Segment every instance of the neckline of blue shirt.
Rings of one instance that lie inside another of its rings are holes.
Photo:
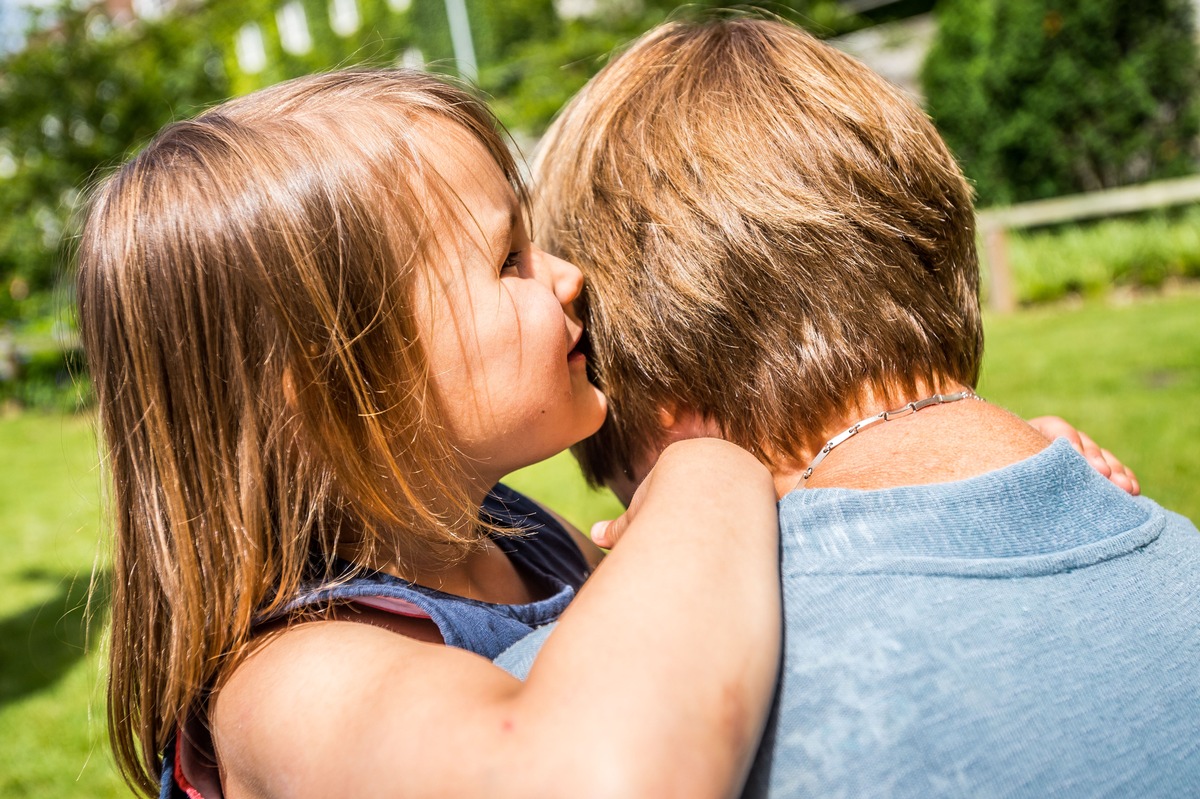
[[[865,491],[839,488],[798,489],[784,496],[778,505],[785,563],[788,570],[812,573],[913,573],[989,577],[1046,574],[1084,566],[1130,552],[1156,539],[1165,522],[1161,509],[1149,502],[1135,500],[1103,478],[1062,438],[1036,455],[1001,469],[961,481]]]

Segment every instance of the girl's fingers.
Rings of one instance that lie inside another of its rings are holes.
[[[616,542],[610,538],[609,531],[615,526],[615,520],[606,520],[604,521],[599,521],[592,525],[590,532],[590,537],[594,544],[604,549],[611,549]]]
[[[1097,471],[1105,477],[1113,478],[1113,461],[1119,466],[1122,465],[1106,451],[1101,449],[1091,438],[1080,430],[1077,434],[1081,444],[1081,448],[1077,448]]]
[[[1048,439],[1065,438],[1077,452],[1084,456],[1095,470],[1123,490],[1135,496],[1140,494],[1140,485],[1134,472],[1109,451],[1102,448],[1091,438],[1060,417],[1044,416],[1029,420],[1029,424]]]
[[[1042,416],[1029,419],[1028,423],[1036,429],[1044,436],[1051,440],[1058,438],[1065,438],[1080,454],[1084,454],[1082,435],[1076,428],[1061,417],[1053,416]]]
[[[1102,456],[1110,468],[1111,472],[1109,476],[1110,481],[1128,493],[1135,496],[1140,495],[1140,485],[1133,470],[1124,464],[1109,451],[1105,449],[1100,450]]]
[[[1112,473],[1111,465],[1105,459],[1099,446],[1088,436],[1060,417],[1052,416],[1043,416],[1028,420],[1029,424],[1039,431],[1047,439],[1054,440],[1058,438],[1065,438],[1076,451],[1083,455],[1096,470],[1105,477],[1111,477]]]
[[[1054,416],[1043,416],[1027,420],[1029,424],[1039,431],[1043,436],[1052,441],[1058,438],[1065,438],[1080,454],[1084,454],[1081,435],[1077,429],[1060,417]]]

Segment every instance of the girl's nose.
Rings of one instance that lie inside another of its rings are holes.
[[[554,294],[565,308],[571,306],[581,293],[584,280],[581,270],[573,264],[543,252],[542,257],[546,260],[551,276]]]

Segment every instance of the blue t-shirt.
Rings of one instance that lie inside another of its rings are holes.
[[[874,491],[819,489],[793,491],[780,502],[785,629],[784,666],[774,708],[744,796],[891,797],[1167,797],[1200,796],[1200,535],[1189,521],[1145,499],[1129,497],[1097,474],[1062,440],[1031,459],[966,481]],[[520,643],[496,661],[521,676],[548,630]]]

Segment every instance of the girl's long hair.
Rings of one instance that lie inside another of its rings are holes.
[[[282,84],[165,128],[143,151],[93,191],[79,244],[77,281],[80,327],[97,393],[114,547],[108,721],[118,767],[132,787],[155,796],[160,754],[184,715],[197,706],[247,648],[255,618],[281,606],[304,580],[329,576],[339,542],[369,553],[382,531],[403,530],[418,551],[452,559],[472,546],[475,508],[464,483],[464,462],[440,431],[441,416],[415,326],[414,277],[431,261],[433,208],[447,189],[420,154],[421,125],[454,123],[479,138],[524,198],[516,167],[487,109],[465,92],[424,74],[399,71],[358,71],[313,76]]]

